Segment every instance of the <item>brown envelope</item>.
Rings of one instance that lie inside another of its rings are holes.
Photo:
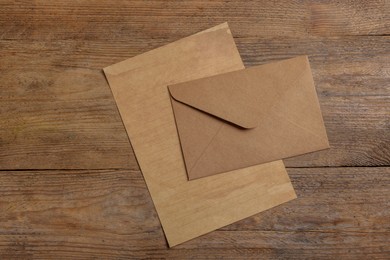
[[[103,69],[108,81],[149,191],[170,246],[176,245],[234,222],[296,198],[296,196],[282,161],[278,161],[246,168],[193,181],[188,181],[179,141],[167,86],[173,84],[228,72],[244,68],[227,23],[220,25],[110,66]]]
[[[192,81],[169,86],[176,123],[189,180],[242,168],[323,149],[329,148],[329,145],[321,113],[307,56],[301,56],[295,58]]]

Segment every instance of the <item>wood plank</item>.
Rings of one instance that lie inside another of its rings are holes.
[[[241,1],[207,1],[193,0],[178,4],[175,0],[147,1],[118,1],[114,3],[107,1],[89,1],[85,0],[74,2],[70,5],[66,2],[57,0],[48,2],[44,1],[25,2],[18,4],[9,0],[1,2],[0,27],[4,28],[1,34],[2,39],[21,39],[46,40],[61,39],[104,40],[115,41],[119,39],[124,39],[128,41],[134,38],[164,38],[174,36],[180,38],[187,36],[189,31],[194,32],[228,21],[236,37],[253,36],[300,36],[321,35],[325,36],[334,35],[381,35],[389,33],[389,2],[384,0],[368,1],[363,0],[343,2],[337,0],[316,2],[312,1]]]
[[[388,206],[390,197],[390,167],[337,167],[335,168],[287,168],[288,172],[297,193],[298,199],[271,210],[228,226],[220,230],[229,231],[284,231],[343,232],[390,232],[390,210]]]
[[[319,100],[330,144],[330,149],[291,158],[284,160],[286,167],[317,167],[326,166],[330,167],[341,166],[390,166],[390,96],[342,96],[328,97],[320,96]]]
[[[105,100],[57,101],[24,101],[22,107],[20,102],[2,102],[0,117],[0,169],[26,169],[93,168],[123,168],[138,169],[136,161],[112,99]],[[390,130],[389,108],[390,97],[369,96],[325,97],[321,96],[320,101],[331,149],[284,160],[287,167],[353,166],[378,166],[390,165]]]
[[[390,74],[390,37],[386,36],[382,37],[337,37],[325,38],[321,37],[303,38],[274,38],[270,39],[264,38],[241,38],[236,40],[238,48],[246,66],[253,66],[270,62],[302,55],[308,55],[310,62],[318,94],[321,96],[340,96],[363,95],[379,95],[388,96],[390,92],[390,86],[389,82]]]
[[[236,38],[235,41],[246,66],[252,66],[302,55],[308,55],[312,67],[317,89],[320,95],[388,95],[390,91],[389,77],[390,73],[390,40],[390,36],[376,37],[360,37],[307,37],[303,38],[283,37],[258,37]],[[8,87],[1,89],[6,97],[18,95],[22,97],[26,94],[15,88],[22,88],[31,81],[50,81],[50,74],[46,71],[57,72],[63,72],[80,74],[84,71],[77,71],[76,68],[95,69],[97,71],[85,72],[90,77],[86,80],[101,81],[100,70],[104,67],[169,43],[180,38],[176,36],[168,39],[152,39],[134,38],[130,40],[119,39],[114,42],[104,41],[96,41],[64,40],[52,41],[6,40],[0,41],[0,55],[4,58],[0,59],[0,67],[3,80],[2,84]],[[30,91],[28,94],[33,98],[36,93],[42,98],[42,93]],[[89,73],[100,74],[92,77]],[[188,34],[193,31],[187,30]]]
[[[2,224],[0,231],[0,257],[50,258],[63,256],[69,258],[98,256],[125,258],[131,257],[146,258],[188,258],[193,257],[206,258],[255,256],[294,258],[310,257],[333,258],[353,258],[365,256],[384,258],[390,251],[388,242],[390,238],[390,211],[388,205],[390,197],[390,167],[346,168],[287,169],[298,194],[298,199],[178,246],[168,251],[157,216],[140,172],[125,170],[102,170],[8,171],[0,173],[0,220]]]
[[[96,250],[109,251],[117,249],[128,250],[165,248],[166,244],[162,230],[141,173],[137,171],[110,170],[88,171],[78,170],[80,171],[29,171],[1,172],[0,211],[0,221],[2,225],[0,231],[0,255],[6,253],[15,248],[21,253],[31,253],[53,247],[65,251],[70,250],[81,251]]]
[[[9,246],[6,251],[0,252],[0,256],[6,259],[46,259],[50,260],[54,258],[67,259],[113,259],[228,259],[343,259],[387,259],[390,252],[388,245],[389,235],[385,233],[355,233],[351,232],[329,233],[305,232],[293,233],[285,232],[242,232],[230,232],[226,233],[216,232],[212,239],[204,242],[205,248],[200,247],[194,248],[152,249],[135,250],[127,249],[125,244],[121,246],[102,244],[93,244],[64,241],[55,241],[43,238],[38,241],[20,242]],[[228,248],[222,247],[209,247],[216,242],[229,244]],[[239,240],[241,243],[233,244]]]
[[[76,168],[80,169],[93,168],[125,168],[138,169],[137,164],[115,104],[103,74],[98,72],[85,69],[70,69],[66,70],[53,68],[49,70],[31,70],[20,74],[14,73],[4,75],[0,89],[0,169],[45,169]]]

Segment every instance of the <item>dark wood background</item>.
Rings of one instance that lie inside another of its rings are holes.
[[[114,1],[102,0],[59,1],[17,1],[1,0],[0,7],[0,259],[111,258],[279,258],[350,259],[390,258],[390,1],[171,1]],[[309,56],[331,146],[330,150],[284,160],[299,198],[293,201],[223,228],[168,250],[161,227],[108,86],[101,68],[216,25],[225,21],[229,23],[245,65],[251,66],[304,54]]]

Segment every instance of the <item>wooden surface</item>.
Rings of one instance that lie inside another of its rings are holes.
[[[390,254],[390,82],[390,26],[389,1],[151,1],[4,1],[0,1],[0,169],[0,259],[61,258],[225,258],[316,258],[347,259],[388,258]],[[239,222],[169,250],[111,94],[101,69],[114,63],[171,42],[228,20],[245,65],[250,66],[304,54],[309,56],[331,146],[330,150],[289,159],[285,162],[299,199]]]

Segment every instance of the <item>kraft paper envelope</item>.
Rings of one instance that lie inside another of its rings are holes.
[[[175,118],[189,180],[238,169],[319,150],[329,148],[329,145],[311,73],[309,62],[306,56],[301,56],[295,58],[192,81],[169,86]]]
[[[244,67],[226,23],[105,68],[104,71],[115,99],[125,127],[158,214],[169,245],[173,246],[260,212],[295,198],[295,193],[283,164],[279,161],[242,169],[193,181],[188,181],[167,86],[173,84],[236,70],[243,69]]]

